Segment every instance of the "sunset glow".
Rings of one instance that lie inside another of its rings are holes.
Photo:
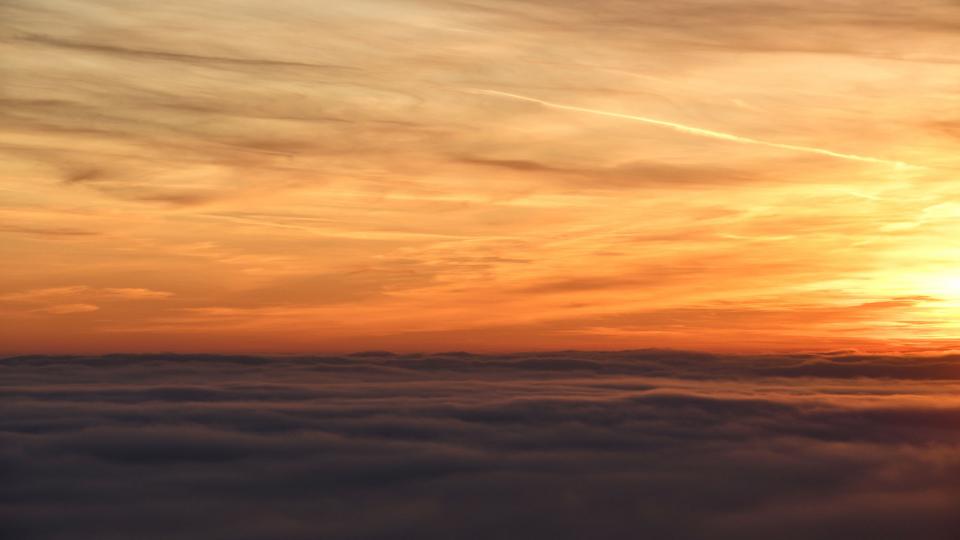
[[[960,0],[0,0],[0,525],[3,540],[959,540],[960,532]]]
[[[354,2],[12,0],[0,6],[3,63],[0,212],[0,353],[144,351],[261,352],[600,349],[675,347],[744,352],[851,348],[874,351],[948,350],[960,345],[960,98],[960,33],[943,21],[960,20],[960,7],[950,2],[827,3],[807,9],[768,2],[556,2],[363,0]]]

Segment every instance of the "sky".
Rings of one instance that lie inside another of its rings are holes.
[[[323,2],[300,0],[3,0],[0,11],[0,354],[170,351],[298,353],[382,349],[401,351],[680,348],[738,352],[826,350],[921,351],[952,349],[960,336],[960,151],[960,4],[945,0],[846,1],[366,0]]]

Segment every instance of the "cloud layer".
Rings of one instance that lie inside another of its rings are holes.
[[[0,520],[10,538],[86,540],[176,538],[214,540],[349,538],[547,538],[806,539],[955,539],[960,531],[955,505],[960,498],[960,399],[960,358],[953,356],[877,356],[848,352],[778,356],[727,356],[653,350],[612,353],[567,352],[498,356],[457,353],[403,356],[374,352],[346,357],[269,358],[248,356],[118,355],[102,357],[17,357],[1,361],[3,414],[0,424]]]

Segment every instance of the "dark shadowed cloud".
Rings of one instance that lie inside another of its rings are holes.
[[[267,358],[251,356],[175,355],[116,355],[100,357],[16,357],[0,361],[4,415],[0,421],[0,513],[7,537],[45,539],[388,539],[584,538],[765,539],[955,539],[960,531],[955,505],[960,498],[960,400],[960,360],[955,356],[877,356],[848,351],[780,356],[732,356],[649,350],[608,353],[566,352],[489,356],[460,353],[405,355],[375,352],[346,356]]]

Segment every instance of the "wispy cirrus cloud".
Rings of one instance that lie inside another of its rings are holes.
[[[71,304],[57,304],[39,308],[33,311],[48,313],[56,315],[65,315],[97,311],[101,308],[95,304],[77,303]]]
[[[840,159],[895,166],[901,168],[918,166],[899,161],[839,152],[831,149],[780,143],[741,136],[735,134],[713,130],[637,115],[582,107],[543,100],[528,96],[488,89],[469,89],[465,91],[486,95],[504,97],[538,104],[547,107],[632,121],[668,128],[687,134],[743,144],[765,146],[790,151],[815,154]]]
[[[947,249],[956,235],[955,130],[951,129],[958,80],[956,5],[942,0],[797,4],[775,0],[652,2],[477,2],[366,0],[346,4],[246,1],[226,6],[204,0],[189,2],[14,0],[0,6],[0,46],[3,54],[0,147],[9,173],[0,178],[0,248],[3,259],[32,262],[1,269],[6,295],[82,282],[96,288],[56,304],[95,304],[116,317],[107,324],[34,314],[0,324],[17,330],[2,340],[25,352],[40,334],[71,332],[63,343],[131,347],[129,329],[143,328],[141,349],[175,340],[207,308],[239,309],[230,330],[208,314],[203,327],[220,327],[217,346],[230,342],[228,333],[259,329],[258,342],[309,351],[343,341],[341,321],[367,320],[348,341],[430,349],[434,338],[502,349],[553,344],[600,347],[599,328],[616,348],[632,336],[670,335],[689,340],[746,331],[737,321],[758,316],[757,299],[774,299],[808,330],[759,323],[777,348],[848,343],[902,346],[906,333],[934,348],[954,340],[953,313],[960,302]],[[810,310],[863,305],[904,296],[938,297],[943,301],[875,311],[855,325],[821,323]],[[628,322],[639,313],[694,313],[740,304],[739,316],[698,317],[687,329]],[[131,301],[158,296],[108,287],[176,292],[162,305]],[[313,328],[311,341],[292,340],[283,328]]]
[[[0,294],[0,313],[8,311],[8,316],[20,314],[35,314],[70,315],[100,311],[105,304],[116,306],[116,302],[122,302],[166,299],[174,295],[169,292],[159,291],[143,288],[100,288],[82,285],[43,288]]]

